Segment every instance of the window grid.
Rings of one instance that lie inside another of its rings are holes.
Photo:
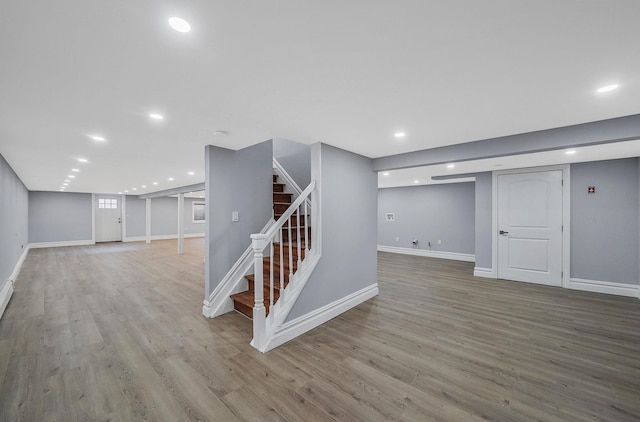
[[[98,208],[101,209],[117,209],[118,207],[118,200],[116,199],[109,199],[99,198],[98,203]]]

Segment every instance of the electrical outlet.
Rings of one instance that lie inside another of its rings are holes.
[[[398,242],[399,242],[400,238],[397,236],[396,235],[395,241]]]
[[[442,242],[439,238],[437,241],[438,246],[439,245],[443,244],[442,243]]]

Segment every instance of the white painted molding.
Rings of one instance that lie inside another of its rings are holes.
[[[150,237],[149,241],[158,240],[168,240],[177,239],[179,235],[156,235]],[[128,237],[123,240],[123,242],[144,242],[147,240],[147,236],[135,236],[133,237]],[[205,233],[190,233],[184,235],[184,238],[192,238],[205,237]]]
[[[317,327],[341,314],[378,295],[379,291],[377,282],[371,285],[331,303],[288,322],[277,328],[273,337],[269,340],[261,351],[264,353],[277,347]]]
[[[24,250],[14,267],[14,269],[0,292],[0,318],[1,318],[9,302],[14,290],[14,284],[17,279],[20,272],[22,266],[28,254],[29,248],[30,250],[30,245],[27,245]]]
[[[68,241],[46,242],[30,243],[29,246],[30,249],[46,248],[59,247],[82,246],[94,245],[96,243],[92,240],[79,240],[75,241]]]
[[[586,291],[630,297],[640,297],[640,286],[634,284],[630,284],[615,282],[602,281],[574,278],[570,278],[568,289],[570,289]]]
[[[495,271],[491,268],[476,267],[475,266],[473,275],[476,277],[490,278],[495,279],[497,278],[497,275]]]
[[[426,250],[422,249],[418,249],[399,247],[381,245],[377,245],[377,250],[381,252],[386,252],[427,257],[471,262],[475,262],[475,255],[451,252]]]
[[[10,280],[6,280],[5,284],[0,292],[0,318],[1,318],[10,300],[13,293],[13,282]]]
[[[24,248],[24,250],[21,256],[17,262],[15,266],[13,271],[9,277],[9,280],[14,283],[16,281],[22,266],[28,254],[28,252],[31,247],[29,244]]]
[[[246,290],[248,287],[246,279],[244,277],[253,266],[254,260],[252,245],[247,248],[219,283],[209,297],[203,301],[203,305],[202,312],[205,317],[212,318],[223,314],[232,311],[234,308],[230,295],[236,293]],[[271,218],[260,232],[264,234],[275,224],[275,220]]]

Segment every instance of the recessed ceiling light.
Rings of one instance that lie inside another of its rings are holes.
[[[70,178],[74,178],[77,176],[73,175],[69,175],[66,177]]]
[[[393,135],[397,138],[404,138],[406,135],[406,133],[404,132],[397,132]]]
[[[153,182],[153,185],[158,185],[158,182]]]
[[[63,181],[67,183],[71,181],[68,179],[67,179]]]
[[[226,135],[229,133],[227,131],[221,130],[217,130],[213,132],[214,137],[215,136],[219,136]]]
[[[65,186],[68,186],[68,183],[64,183],[61,185]]]
[[[383,172],[384,177],[385,176],[389,176],[390,173],[388,172]]]
[[[169,25],[175,30],[179,32],[185,33],[190,31],[191,28],[189,23],[183,19],[178,17],[171,17],[168,21]]]
[[[97,135],[90,135],[91,138],[95,141],[105,141],[105,138],[101,136]]]
[[[168,180],[170,181],[174,181],[174,178],[173,177],[169,177]]]
[[[449,164],[448,163],[447,168],[451,168],[450,169],[455,167],[455,165],[453,164]]]
[[[419,180],[413,180],[415,181],[412,183],[417,184],[419,183]]]
[[[619,84],[610,84],[597,89],[597,93],[603,93],[615,90],[616,89],[619,87]]]
[[[72,172],[79,172],[80,170],[76,168],[71,169]]]
[[[118,194],[122,194],[122,192],[118,192]]]
[[[564,152],[566,153],[564,154],[570,155],[574,154],[578,151],[574,150],[569,150]]]
[[[127,193],[130,191],[126,190],[123,192]]]
[[[189,171],[188,174],[189,175],[193,175],[196,174],[192,171]]]
[[[60,188],[59,191],[64,192],[64,188]]]
[[[87,159],[83,158],[78,158],[77,161],[83,163],[87,163],[88,161]]]
[[[134,187],[134,188],[131,189],[134,191],[136,191],[138,189]]]
[[[163,120],[164,118],[164,116],[160,114],[156,113],[152,113],[148,115],[150,116],[149,117],[156,120]]]
[[[145,185],[140,186],[143,188],[144,188],[148,187]]]

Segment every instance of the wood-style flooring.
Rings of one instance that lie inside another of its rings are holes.
[[[379,253],[379,296],[265,355],[251,348],[251,322],[235,311],[213,320],[202,317],[204,239],[186,239],[184,255],[176,255],[176,241],[165,241],[31,250],[15,285],[15,293],[0,323],[0,421],[387,421],[640,421],[640,301],[635,299],[474,277],[470,263]]]

